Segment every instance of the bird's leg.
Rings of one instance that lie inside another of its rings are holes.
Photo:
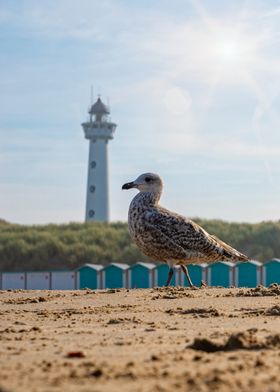
[[[168,278],[166,283],[166,287],[167,287],[169,286],[174,273],[174,268],[172,267],[170,267],[168,275]]]
[[[189,284],[191,286],[189,287],[194,287],[194,286],[191,280],[187,267],[183,265],[181,265],[181,268],[186,276]]]

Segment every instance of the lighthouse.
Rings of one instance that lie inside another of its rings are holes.
[[[109,117],[110,112],[109,107],[104,104],[99,96],[97,100],[89,109],[89,117],[88,121],[82,124],[84,132],[85,138],[89,140],[88,178],[87,182],[85,222],[94,221],[109,222],[109,196],[108,161],[108,144],[109,140],[113,139],[113,135],[117,125],[110,121]]]

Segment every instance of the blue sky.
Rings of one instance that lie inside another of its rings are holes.
[[[100,94],[105,102],[110,99],[111,117],[118,125],[114,140],[110,142],[110,178],[111,220],[126,220],[128,205],[135,191],[121,192],[121,185],[147,171],[157,172],[163,177],[165,184],[162,205],[190,217],[220,218],[225,220],[254,222],[280,218],[280,167],[280,1],[238,1],[232,2],[191,0],[155,1],[93,0],[0,1],[0,200],[0,217],[12,222],[31,224],[35,223],[83,221],[85,206],[88,147],[80,125],[86,118],[90,99],[90,85],[94,86],[95,97]]]

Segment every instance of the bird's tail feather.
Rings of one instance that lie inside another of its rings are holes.
[[[233,261],[243,261],[245,262],[249,260],[249,257],[248,257],[235,249],[229,245],[222,241],[218,238],[214,236],[211,237],[216,241],[217,241],[221,248],[221,255],[224,260]]]

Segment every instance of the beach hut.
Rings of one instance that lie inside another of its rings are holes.
[[[77,274],[77,288],[84,289],[82,288],[96,289],[100,289],[101,287],[101,271],[103,268],[103,266],[98,264],[85,264],[76,270]]]
[[[226,262],[223,261],[212,264],[211,263],[208,267],[208,276],[207,283],[212,286],[217,286],[228,287],[234,285],[234,264],[230,262]]]
[[[26,275],[26,289],[37,290],[48,290],[51,288],[50,285],[50,280],[51,282],[50,276],[50,272],[27,272]]]
[[[200,288],[201,282],[202,281],[207,282],[207,264],[191,264],[187,266],[192,283],[196,286]],[[185,275],[181,269],[179,273],[180,275],[180,281],[182,286],[189,286],[189,283]]]
[[[121,263],[112,263],[108,265],[102,270],[102,288],[124,288],[128,287],[128,273],[129,265]]]
[[[77,273],[74,271],[52,271],[50,275],[51,279],[51,283],[50,285],[52,290],[73,290],[77,288],[77,281],[76,277]]]
[[[166,264],[160,264],[155,267],[154,274],[154,279],[155,285],[161,287],[161,286],[165,286],[167,281],[169,270],[169,266]],[[180,285],[180,267],[175,265],[174,269],[174,273],[170,283],[171,287],[172,286]]]
[[[263,265],[259,261],[251,260],[247,262],[240,262],[236,264],[235,271],[235,286],[240,287],[255,287],[258,285],[263,283],[263,278],[262,274],[263,270]]]
[[[23,272],[4,272],[2,273],[1,286],[2,291],[3,290],[16,289],[25,289],[26,285],[26,274]]]
[[[154,286],[154,273],[155,265],[152,263],[137,262],[137,263],[131,266],[130,267],[128,273],[129,284],[129,288],[149,288]]]
[[[264,284],[265,286],[269,286],[270,284],[275,283],[280,284],[280,259],[276,258],[273,259],[268,261],[264,263],[263,270],[264,274]]]

